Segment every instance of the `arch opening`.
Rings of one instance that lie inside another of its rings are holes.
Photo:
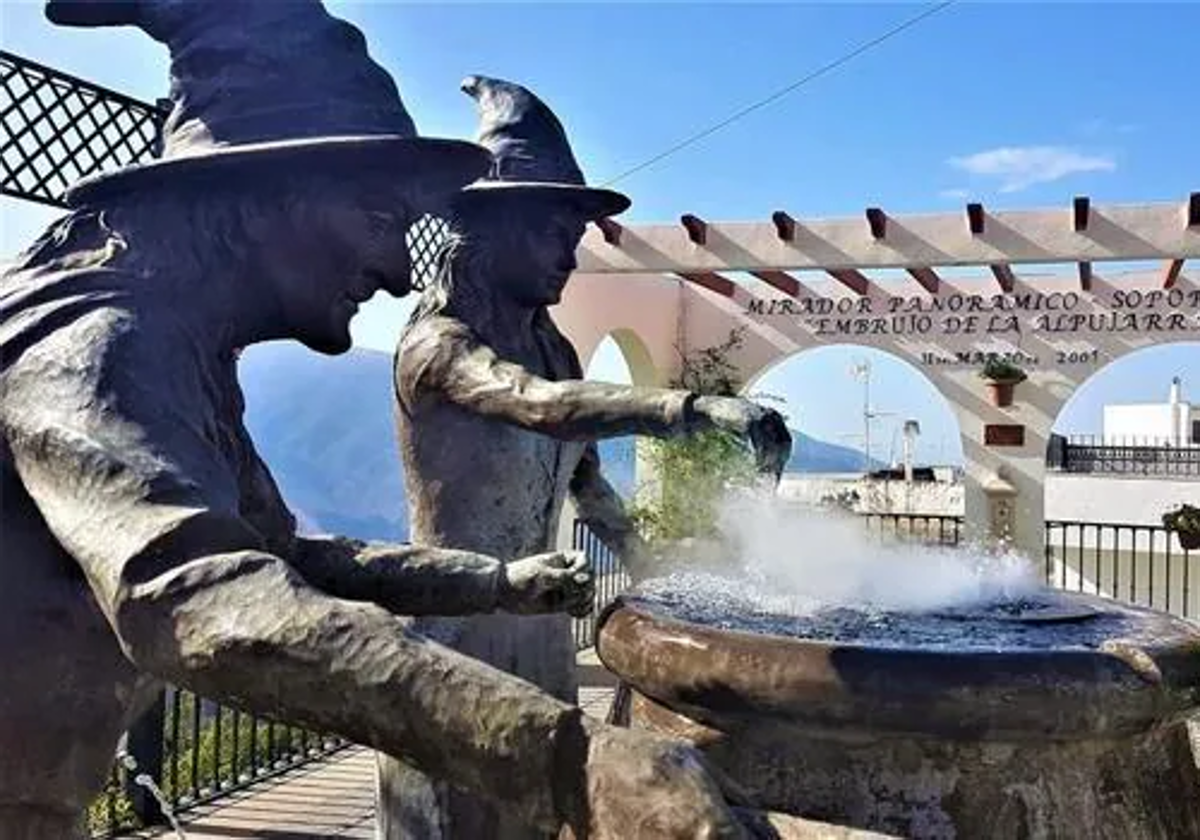
[[[779,493],[798,502],[821,504],[838,503],[860,513],[960,517],[963,513],[963,449],[958,418],[933,381],[911,363],[887,351],[855,345],[837,344],[803,349],[783,357],[757,374],[745,387],[743,393],[782,412],[793,434],[793,451]]]
[[[653,367],[648,350],[638,336],[630,330],[617,330],[601,339],[588,361],[584,374],[584,379],[623,385],[650,384],[637,381],[646,377]],[[603,473],[609,482],[623,498],[630,499],[636,490],[638,478],[637,459],[637,438],[633,435],[599,441],[598,445]]]
[[[1050,583],[1067,589],[1092,593],[1193,617],[1200,614],[1200,599],[1189,584],[1190,564],[1200,553],[1186,548],[1182,537],[1164,524],[1163,516],[1185,504],[1200,506],[1200,341],[1154,345],[1132,351],[1087,376],[1056,416],[1046,453],[1045,511],[1046,515],[1046,572]]]

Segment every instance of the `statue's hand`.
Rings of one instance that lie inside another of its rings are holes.
[[[588,725],[590,737],[586,770],[587,840],[742,840],[747,836],[728,805],[714,778],[709,774],[699,753],[689,745],[644,731],[597,724]]]
[[[713,396],[699,396],[694,403],[694,412],[713,427],[748,439],[755,452],[757,468],[760,472],[779,478],[791,454],[792,439],[782,415],[778,412],[742,398]]]
[[[595,591],[594,577],[585,554],[575,551],[565,551],[530,556],[507,564],[501,584],[498,607],[509,612],[524,614],[566,612],[575,617],[584,617],[592,611]]]

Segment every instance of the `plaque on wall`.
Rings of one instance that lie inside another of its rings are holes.
[[[1025,440],[1025,429],[1024,425],[1002,424],[986,424],[984,440],[986,445],[999,447],[1003,446],[1016,447],[1024,446]]]

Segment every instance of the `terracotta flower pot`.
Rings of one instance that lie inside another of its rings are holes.
[[[990,398],[993,405],[997,407],[1006,407],[1012,404],[1016,385],[1023,380],[1015,379],[1007,380],[986,380],[986,387]]]

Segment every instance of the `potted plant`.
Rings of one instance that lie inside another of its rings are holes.
[[[996,356],[989,356],[979,373],[980,377],[984,379],[993,405],[1000,407],[1005,407],[1012,404],[1015,386],[1027,378],[1025,372],[1012,361]]]
[[[1186,504],[1182,504],[1179,509],[1163,515],[1162,520],[1165,527],[1169,530],[1175,532],[1183,548],[1187,550],[1200,549],[1200,508]]]

